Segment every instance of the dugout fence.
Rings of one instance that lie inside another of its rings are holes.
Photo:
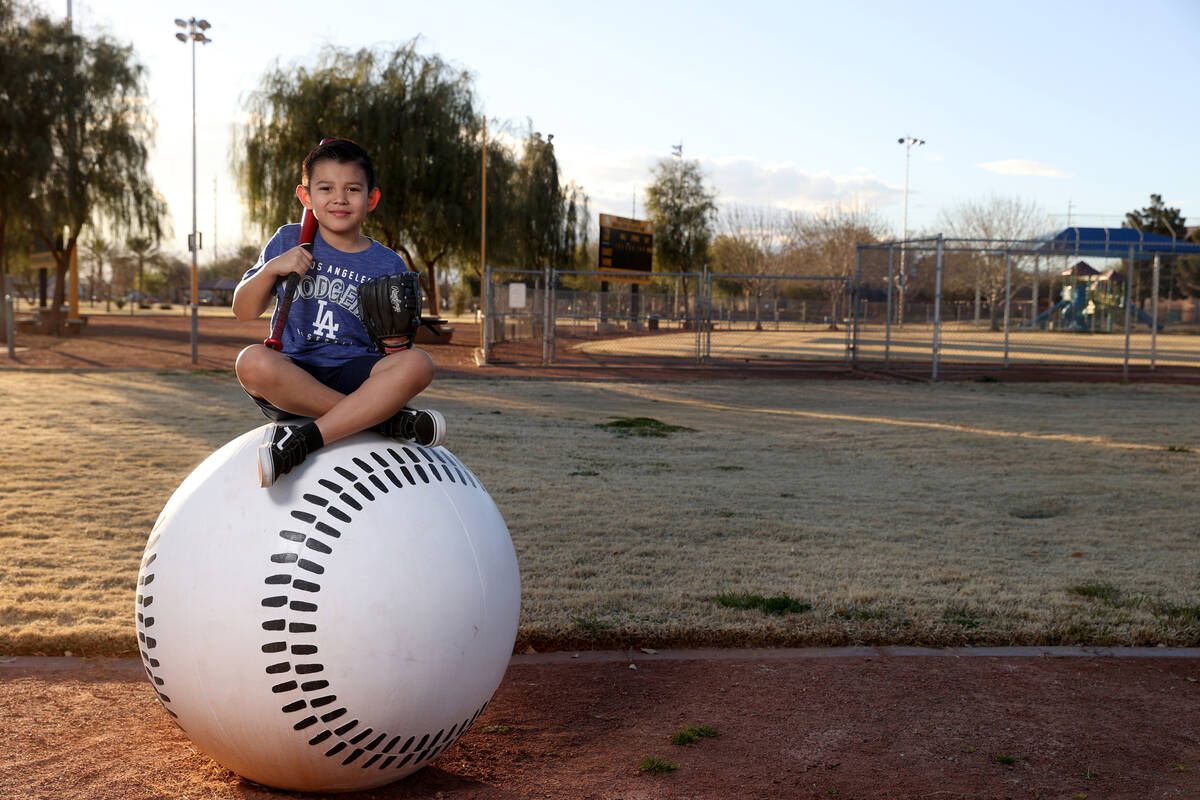
[[[1052,378],[1079,366],[1124,380],[1161,370],[1174,370],[1185,380],[1200,379],[1200,299],[1165,297],[1162,285],[1176,265],[1170,258],[1200,257],[1200,244],[1152,240],[1137,232],[1103,229],[1073,229],[1042,240],[949,239],[944,236],[857,245],[853,275],[749,275],[703,272],[653,275],[650,285],[625,283],[621,274],[590,271],[486,269],[484,278],[482,350],[486,362],[532,365],[580,364],[757,365],[841,364],[850,369],[899,372],[935,380],[952,368],[1036,368]],[[1108,240],[1087,239],[1086,231],[1103,231]]]
[[[730,360],[781,363],[803,359],[850,364],[850,328],[845,325],[852,295],[849,279],[799,275],[765,276],[712,273],[655,273],[651,286],[628,283],[620,273],[545,269],[541,271],[486,269],[483,284],[483,357],[486,362],[537,365],[592,363],[716,364]]]

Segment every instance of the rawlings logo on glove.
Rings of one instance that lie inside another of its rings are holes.
[[[366,331],[379,351],[385,353],[390,350],[410,348],[421,323],[422,294],[416,272],[406,271],[364,281],[359,288],[359,312]]]

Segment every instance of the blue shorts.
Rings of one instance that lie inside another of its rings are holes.
[[[366,381],[375,365],[383,356],[365,356],[353,358],[334,366],[326,366],[314,365],[293,359],[293,363],[305,370],[323,384],[343,394],[349,394],[356,390]],[[304,417],[281,410],[263,398],[254,397],[247,392],[269,420],[276,421],[299,419]]]

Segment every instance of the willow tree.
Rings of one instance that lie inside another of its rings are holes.
[[[167,206],[155,190],[147,170],[148,145],[153,135],[153,122],[146,109],[144,86],[145,71],[129,45],[123,45],[103,34],[93,39],[75,34],[66,24],[35,16],[20,27],[29,52],[23,79],[30,81],[32,102],[48,107],[29,111],[35,119],[45,119],[45,128],[36,129],[20,144],[43,150],[50,155],[39,175],[32,181],[25,211],[35,235],[52,251],[56,260],[56,281],[51,315],[54,332],[62,332],[67,270],[84,226],[100,217],[114,233],[131,229],[158,240]]]
[[[0,276],[8,272],[13,246],[24,248],[27,242],[30,219],[27,199],[40,179],[48,169],[50,160],[49,131],[54,104],[45,101],[44,72],[34,68],[38,61],[36,49],[28,36],[29,21],[24,11],[8,2],[0,2],[0,180],[5,188],[0,193]]]
[[[699,161],[672,157],[658,160],[652,171],[652,180],[646,191],[646,207],[654,226],[654,266],[657,271],[689,273],[699,270],[706,264],[711,243],[716,212],[716,193],[705,186]],[[682,294],[687,314],[688,280],[685,276],[682,280]]]
[[[572,182],[563,185],[551,136],[544,138],[540,133],[531,131],[525,139],[521,160],[513,176],[512,196],[515,202],[515,263],[525,269],[541,269],[548,265],[559,268],[573,265],[580,252],[587,244],[587,198],[582,189]]]
[[[233,160],[247,200],[250,219],[268,231],[300,216],[294,193],[304,155],[324,136],[354,139],[372,155],[383,199],[367,218],[364,231],[400,253],[414,269],[424,268],[423,281],[431,309],[438,308],[437,270],[449,256],[479,249],[480,120],[469,73],[454,68],[437,56],[418,53],[416,39],[390,51],[325,49],[313,68],[300,64],[271,67],[246,102],[249,119],[239,134]]]

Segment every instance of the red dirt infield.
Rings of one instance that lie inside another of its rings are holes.
[[[1200,650],[1120,650],[1038,649],[917,651],[903,648],[845,648],[828,650],[614,651],[515,656],[491,704],[468,734],[426,768],[397,783],[343,797],[379,799],[647,798],[881,798],[1200,798]],[[249,783],[197,752],[160,707],[137,660],[11,659],[0,662],[0,707],[7,733],[0,742],[0,797],[57,800],[245,799],[306,797]],[[719,735],[687,745],[671,744],[670,735],[688,726],[711,726]],[[647,755],[676,765],[672,772],[652,775],[639,769]]]
[[[18,332],[13,359],[0,345],[0,368],[67,369],[231,369],[242,347],[263,341],[268,332],[266,319],[240,322],[230,316],[203,314],[198,321],[198,362],[191,361],[191,316],[159,313],[126,316],[93,314],[80,335],[59,337]],[[419,346],[433,357],[440,375],[459,377],[603,380],[856,379],[930,381],[930,364],[893,362],[888,370],[870,363],[855,370],[839,360],[782,362],[745,359],[715,359],[707,366],[688,361],[633,357],[575,356],[571,362],[540,366],[541,342],[506,343],[495,350],[495,362],[484,367],[476,366],[475,353],[479,346],[479,325],[455,322],[452,340],[448,344],[423,343]],[[1071,382],[1118,382],[1123,380],[1122,367],[1109,365],[1054,365],[1014,364],[1007,368],[986,364],[958,364],[943,362],[939,367],[940,381]],[[1139,364],[1129,368],[1130,382],[1200,384],[1200,368],[1159,366],[1155,371]]]

